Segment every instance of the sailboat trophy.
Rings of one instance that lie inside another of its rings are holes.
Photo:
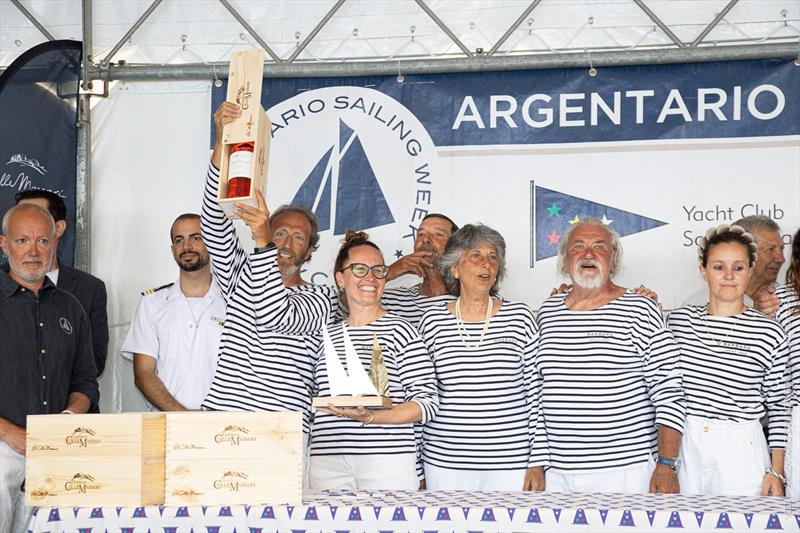
[[[346,370],[343,366],[334,346],[326,327],[322,329],[325,364],[329,382],[330,396],[314,398],[312,404],[314,409],[331,406],[338,407],[354,407],[361,406],[374,409],[392,408],[392,400],[388,397],[389,387],[388,376],[385,364],[376,335],[373,335],[373,352],[369,372],[365,371],[348,335],[346,327],[342,324],[345,353]]]

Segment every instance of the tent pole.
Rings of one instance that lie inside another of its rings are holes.
[[[76,169],[76,191],[75,195],[76,205],[74,217],[75,223],[75,267],[81,270],[90,271],[91,267],[91,138],[90,103],[91,95],[87,92],[79,95],[78,106]],[[88,75],[92,51],[92,0],[82,0],[83,18],[83,58],[82,85],[86,91],[90,86],[90,79]]]
[[[589,56],[585,51],[557,53],[517,55],[507,54],[489,56],[459,57],[381,61],[297,62],[265,63],[265,75],[272,78],[360,76],[397,75],[399,64],[404,74],[423,74],[565,68],[589,68]],[[768,59],[788,60],[798,58],[800,51],[796,42],[754,45],[711,46],[618,51],[591,51],[591,67],[600,67]],[[172,65],[122,65],[90,66],[89,79],[137,81],[150,80],[207,80],[226,76],[230,65],[226,62]]]

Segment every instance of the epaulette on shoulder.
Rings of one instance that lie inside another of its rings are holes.
[[[150,295],[158,291],[171,287],[175,283],[173,282],[161,286],[156,288],[147,289],[147,290],[141,292],[141,295],[144,296]]]

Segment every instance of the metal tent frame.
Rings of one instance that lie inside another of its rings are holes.
[[[668,39],[669,45],[619,49],[567,48],[540,53],[512,53],[502,49],[512,35],[524,29],[523,24],[533,25],[531,16],[543,0],[531,0],[490,49],[470,49],[447,25],[426,0],[413,0],[460,52],[423,57],[416,56],[388,59],[380,57],[320,62],[301,59],[302,53],[348,0],[337,0],[320,19],[311,31],[284,60],[279,56],[228,0],[217,0],[267,54],[270,59],[264,64],[265,75],[272,77],[316,77],[438,73],[585,67],[595,72],[597,67],[646,64],[657,64],[758,59],[793,59],[800,67],[800,43],[796,40],[761,38],[759,44],[737,44],[733,42],[707,42],[707,37],[740,1],[730,0],[691,42],[684,42],[651,8],[645,0],[632,1]],[[215,79],[227,76],[228,62],[162,65],[114,63],[114,57],[165,0],[154,0],[111,49],[99,61],[92,56],[93,0],[82,0],[83,70],[83,92],[79,102],[76,210],[76,267],[88,270],[91,260],[90,237],[91,233],[91,126],[90,105],[92,80],[101,80],[106,91],[110,81],[187,80]],[[49,40],[55,39],[44,25],[23,5],[22,0],[9,0]],[[594,23],[591,16],[586,24]]]

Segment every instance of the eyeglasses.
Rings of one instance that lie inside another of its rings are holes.
[[[338,271],[341,273],[349,269],[356,278],[364,278],[370,271],[376,279],[382,279],[386,277],[389,271],[389,267],[385,265],[376,265],[372,266],[362,263],[352,263]]]

